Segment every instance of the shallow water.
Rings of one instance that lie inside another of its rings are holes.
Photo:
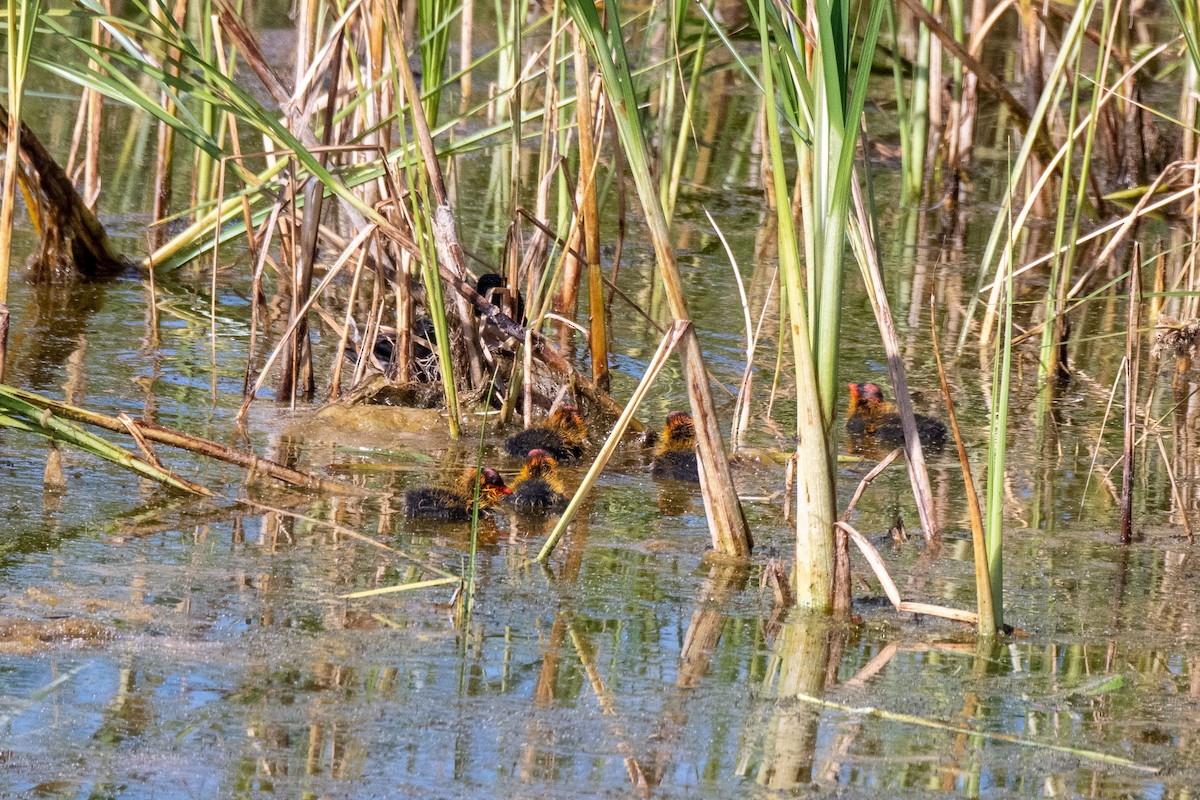
[[[449,444],[440,425],[387,435],[338,432],[260,400],[242,432],[235,425],[250,325],[244,268],[222,275],[215,340],[211,340],[206,267],[160,278],[157,342],[146,324],[147,289],[133,273],[107,286],[15,287],[11,383],[111,413],[124,411],[341,477],[370,489],[368,499],[315,499],[276,489],[244,488],[235,471],[164,452],[169,465],[231,498],[202,502],[180,499],[75,452],[62,453],[66,489],[44,488],[45,445],[12,432],[0,433],[0,483],[7,526],[0,561],[0,617],[98,622],[111,636],[75,643],[11,643],[0,651],[0,791],[8,795],[91,797],[319,796],[324,797],[896,797],[1183,797],[1199,782],[1200,650],[1195,561],[1155,445],[1138,461],[1138,542],[1118,544],[1115,507],[1101,476],[1120,455],[1112,419],[1100,430],[1123,346],[1124,303],[1098,301],[1081,316],[1071,353],[1079,373],[1055,404],[1052,424],[1037,425],[1033,360],[1022,359],[1014,390],[1005,537],[1006,616],[1023,634],[984,647],[961,625],[894,613],[856,553],[856,624],[837,626],[797,614],[776,618],[758,581],[768,554],[790,558],[792,545],[782,506],[783,468],[771,456],[790,448],[788,384],[764,424],[776,342],[769,315],[760,349],[751,456],[735,469],[757,543],[754,564],[745,571],[709,564],[702,503],[691,486],[653,484],[636,448],[620,454],[545,571],[532,561],[550,526],[502,514],[480,523],[472,617],[458,624],[445,586],[350,600],[345,594],[428,578],[417,560],[461,575],[473,549],[468,528],[403,519],[400,495],[412,484],[447,481],[474,456],[474,440]],[[882,208],[884,264],[919,410],[940,412],[926,302],[935,292],[944,353],[954,349],[995,205],[984,184],[957,237],[941,235],[937,215]],[[709,209],[731,242],[757,315],[770,277],[770,257],[755,257],[763,211],[759,191],[692,188],[681,200],[676,237],[693,307],[713,375],[732,386],[743,370],[744,332],[728,261],[702,212]],[[878,545],[905,598],[971,609],[975,590],[961,474],[949,452],[930,457],[945,539],[938,548],[888,538],[898,514],[915,533],[917,522],[901,467],[872,484],[852,521]],[[1195,375],[1145,359],[1143,372],[1187,508],[1195,516],[1194,415],[1167,413],[1186,399]],[[978,479],[983,476],[989,359],[968,347],[951,365],[951,381]],[[850,277],[842,375],[886,384],[886,369],[861,285]],[[503,233],[482,200],[492,157],[481,154],[462,163],[459,212],[484,253],[496,253]],[[616,312],[616,395],[627,396],[658,340],[623,309]],[[635,226],[625,246],[620,285],[662,319],[648,246]],[[686,401],[676,365],[668,367],[642,417],[652,424]],[[133,212],[108,217],[125,249],[138,250],[145,218]],[[844,503],[872,462],[847,460],[838,480]],[[1023,281],[1021,300],[1037,301],[1044,275]],[[491,431],[486,458],[512,473]],[[408,557],[386,554],[363,537],[401,549]],[[881,196],[896,175],[878,166]],[[732,144],[714,162],[728,168]]]

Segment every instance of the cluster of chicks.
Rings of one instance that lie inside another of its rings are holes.
[[[525,460],[522,469],[510,488],[495,469],[484,467],[467,469],[453,488],[417,488],[405,494],[405,515],[458,522],[471,519],[478,510],[494,507],[507,501],[520,510],[556,511],[566,506],[568,499],[557,466],[582,457],[588,435],[582,418],[576,406],[567,403],[553,412],[545,425],[532,427],[510,437],[504,442],[507,454]],[[856,446],[898,446],[904,443],[903,427],[896,406],[884,398],[881,388],[874,383],[853,383],[849,384],[850,400],[846,428]],[[652,462],[651,475],[657,479],[699,482],[692,415],[674,410],[668,416]],[[946,440],[946,430],[941,421],[915,414],[916,429],[922,446],[940,448]]]
[[[488,467],[471,468],[465,471],[453,488],[419,488],[406,492],[404,509],[407,516],[454,521],[468,521],[479,511],[508,502],[522,511],[560,511],[568,502],[564,484],[558,470],[559,462],[567,463],[582,457],[587,437],[586,428],[577,407],[567,404],[553,412],[545,425],[531,427],[508,438],[504,443],[508,455],[524,459],[524,465],[510,488],[496,470]],[[652,463],[652,474],[655,478],[699,482],[695,448],[695,433],[691,415],[675,410],[669,414]]]

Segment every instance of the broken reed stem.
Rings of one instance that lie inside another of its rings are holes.
[[[853,212],[850,216],[851,241],[857,253],[864,281],[887,357],[888,370],[893,384],[893,392],[904,432],[904,448],[910,481],[926,541],[935,542],[940,534],[933,502],[933,494],[909,392],[900,343],[886,293],[869,215],[855,168],[852,173],[851,186]]]
[[[1127,759],[1103,753],[1030,740],[1011,735],[980,730],[976,727],[965,727],[952,725],[913,715],[891,712],[871,706],[854,707],[807,694],[794,692],[788,694],[787,699],[803,702],[823,708],[834,710],[857,716],[864,716],[937,730],[968,738],[1002,742],[1015,745],[1065,754],[1084,759],[1127,768],[1152,775],[1160,773],[1158,768],[1140,764]]]
[[[419,589],[436,587],[450,584],[461,585],[461,579],[456,576],[452,576],[383,587],[337,595],[337,599],[361,599]]]
[[[663,367],[684,335],[689,331],[691,324],[685,320],[676,320],[669,329],[632,396],[622,412],[608,438],[600,450],[576,492],[536,557],[537,563],[544,563],[548,559],[578,510],[587,494],[595,484],[620,442],[631,420]]]
[[[262,473],[291,485],[338,495],[365,496],[369,493],[356,486],[326,479],[290,468],[278,463],[201,438],[142,420],[132,419],[131,423],[135,426],[145,440],[164,444],[245,468],[252,473]],[[47,410],[62,418],[121,433],[130,433],[127,424],[119,419],[54,401],[20,389],[5,387],[7,391],[27,402]]]
[[[885,562],[875,547],[860,533],[846,522],[838,520],[834,525],[845,532],[858,547],[868,562],[881,585],[889,601],[898,611],[937,617],[970,624],[977,624],[978,616],[972,612],[919,602],[903,601],[898,588],[888,572]]]
[[[869,484],[892,464],[903,452],[903,448],[896,448],[883,459],[863,477],[858,485],[854,494],[839,519],[844,522],[849,520],[850,516]]]
[[[933,348],[941,386],[947,409],[948,418],[959,458],[972,531],[973,558],[975,569],[978,618],[978,629],[981,636],[994,636],[997,631],[989,571],[984,521],[972,475],[969,461],[958,424],[955,410],[941,357],[935,310],[935,297],[930,295],[930,319]]]
[[[1132,252],[1128,284],[1127,323],[1125,355],[1126,364],[1123,439],[1123,466],[1120,508],[1120,540],[1124,545],[1132,542],[1134,462],[1138,360],[1137,329],[1140,318],[1140,247],[1135,243]]]
[[[1162,436],[1155,435],[1157,446],[1170,482],[1173,501],[1178,511],[1189,542],[1194,542],[1194,532],[1186,508],[1182,493],[1180,491]]]

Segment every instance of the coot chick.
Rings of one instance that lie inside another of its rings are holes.
[[[558,510],[566,506],[567,502],[564,485],[558,473],[557,461],[550,453],[541,449],[534,449],[529,452],[523,468],[514,482],[510,501],[520,509],[537,510]]]
[[[528,457],[533,450],[538,449],[548,452],[554,459],[565,462],[580,457],[586,442],[586,428],[576,406],[569,404],[564,404],[551,415],[546,425],[532,427],[511,436],[505,442],[505,448],[510,455],[523,458]]]
[[[904,443],[903,427],[895,404],[885,399],[879,386],[873,383],[849,383],[850,399],[846,428],[851,435],[862,438],[871,437],[880,444],[889,447],[897,447]],[[924,447],[939,448],[944,445],[946,438],[946,427],[939,421],[927,416],[916,414],[915,421],[920,442]]]
[[[451,521],[467,521],[471,519],[477,506],[480,510],[494,506],[505,496],[512,494],[512,490],[506,485],[503,479],[494,469],[486,468],[465,470],[453,489],[439,488],[418,488],[405,493],[405,516],[418,517]],[[476,486],[478,482],[478,495],[476,499]]]
[[[691,415],[681,411],[672,411],[667,417],[659,445],[652,463],[652,477],[657,478],[699,483],[699,476],[695,446],[695,434],[693,421]]]

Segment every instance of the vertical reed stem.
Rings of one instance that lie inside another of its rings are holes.
[[[1134,463],[1137,381],[1137,344],[1141,297],[1140,288],[1140,248],[1136,243],[1133,248],[1128,283],[1127,324],[1125,354],[1126,368],[1124,416],[1122,489],[1120,501],[1120,541],[1124,544],[1132,543]]]
[[[578,189],[588,273],[589,306],[591,331],[589,342],[593,380],[601,391],[608,391],[609,383],[608,354],[608,340],[600,258],[600,238],[597,195],[595,178],[598,170],[598,158],[594,141],[594,123],[592,117],[591,75],[587,60],[586,45],[576,29],[574,37],[574,55],[577,93],[575,106],[577,114],[581,179]]]

